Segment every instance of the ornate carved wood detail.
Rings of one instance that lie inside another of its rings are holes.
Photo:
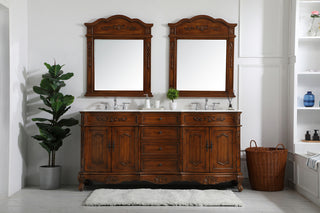
[[[200,116],[195,116],[192,118],[196,121],[205,121],[209,122],[220,121],[224,121],[225,119],[225,117],[221,116],[206,116],[198,117]]]
[[[125,116],[120,117],[114,116],[104,116],[98,115],[100,116],[96,116],[96,120],[98,121],[102,121],[115,122],[123,122],[127,120],[127,117]]]
[[[205,176],[204,181],[203,180],[204,184],[215,184],[216,182],[216,178],[213,176]]]
[[[237,24],[229,23],[222,19],[216,19],[209,16],[203,15],[198,15],[200,16],[195,16],[189,19],[188,18],[182,19],[176,23],[169,23],[170,31],[170,45],[169,68],[169,88],[176,88],[177,64],[177,39],[213,39],[226,40],[227,44],[226,69],[226,89],[223,91],[180,91],[179,94],[182,97],[234,97],[233,89],[234,49],[234,37],[235,39],[234,29]]]
[[[78,187],[79,191],[83,191],[84,187],[85,178],[80,172],[78,175],[79,186]]]
[[[118,182],[118,177],[116,176],[107,176],[104,180],[104,181],[106,184],[110,184]]]
[[[101,18],[91,23],[84,23],[87,28],[87,35],[86,33],[87,41],[87,89],[86,96],[110,96],[133,97],[144,97],[144,94],[148,94],[152,98],[151,87],[151,37],[152,39],[151,30],[152,24],[145,23],[138,19],[132,19],[128,17],[121,15],[115,15],[108,18]],[[139,91],[113,90],[95,90],[94,85],[95,85],[94,78],[94,39],[139,39],[144,41],[143,50],[144,65],[143,72],[143,90]]]
[[[153,181],[154,183],[159,184],[165,184],[169,181],[167,181],[167,177],[159,175],[157,176],[153,179]]]

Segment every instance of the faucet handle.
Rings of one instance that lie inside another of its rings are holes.
[[[190,104],[195,105],[195,110],[199,110],[199,103],[197,102],[193,102]]]
[[[123,110],[127,110],[128,109],[128,105],[131,103],[125,102],[123,104]]]
[[[218,104],[221,104],[218,102],[214,102],[212,103],[213,107],[212,105],[212,110],[215,110],[215,106]]]

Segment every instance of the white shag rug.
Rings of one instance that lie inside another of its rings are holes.
[[[241,207],[243,204],[241,200],[230,190],[216,190],[212,189],[208,190],[193,190],[195,189],[187,190],[149,189],[98,189],[94,190],[84,202],[83,205],[88,206],[232,206]]]

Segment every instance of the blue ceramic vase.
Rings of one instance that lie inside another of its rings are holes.
[[[307,107],[313,107],[314,105],[314,96],[311,91],[307,91],[307,92],[304,96],[304,106]]]

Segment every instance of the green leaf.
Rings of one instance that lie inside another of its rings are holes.
[[[47,68],[49,71],[51,69],[51,65],[45,62],[44,64]]]
[[[54,77],[58,77],[57,76],[61,70],[62,66],[58,64],[57,65],[53,65],[54,73]]]
[[[56,151],[61,147],[63,143],[62,144],[62,140],[57,141],[54,145],[54,150]]]
[[[44,129],[39,129],[41,135],[46,138],[46,141],[49,142],[55,141],[56,139],[51,133]]]
[[[74,100],[74,96],[70,95],[65,95],[63,98],[63,103],[67,106],[71,105],[72,104]]]
[[[32,121],[41,121],[39,122],[44,121],[52,121],[50,119],[42,118],[32,118]]]
[[[43,108],[37,108],[43,111],[47,112],[51,114],[52,114],[54,113],[50,110]]]
[[[49,79],[47,78],[45,78],[41,80],[40,87],[43,89],[50,91],[51,87],[51,83]]]
[[[33,138],[40,141],[45,141],[46,139],[47,138],[41,135],[35,135],[31,137]]]
[[[49,145],[43,142],[40,142],[42,143],[38,143],[49,153],[51,152],[51,148],[48,146]]]
[[[68,111],[71,107],[70,106],[66,108],[59,108],[61,109],[57,112],[56,113],[55,119],[58,120],[64,113]]]
[[[43,97],[45,96],[40,95],[40,98],[46,106],[51,107],[51,105],[49,101],[48,102],[47,98]]]
[[[61,119],[58,123],[58,125],[63,126],[73,126],[77,124],[78,124],[78,120],[77,120],[73,118],[68,118],[70,119]]]
[[[67,80],[71,78],[74,74],[72,73],[67,73],[65,74],[60,77],[59,76],[59,80]]]
[[[52,126],[52,133],[56,138],[60,138],[63,139],[66,135],[68,132],[66,133],[64,129],[58,126],[54,126],[53,128]]]
[[[43,123],[36,123],[36,124],[40,130],[44,130],[48,132],[51,132],[52,126],[51,124]]]
[[[49,95],[49,91],[47,91],[47,90],[37,86],[34,86],[33,89],[34,92],[41,95]]]

